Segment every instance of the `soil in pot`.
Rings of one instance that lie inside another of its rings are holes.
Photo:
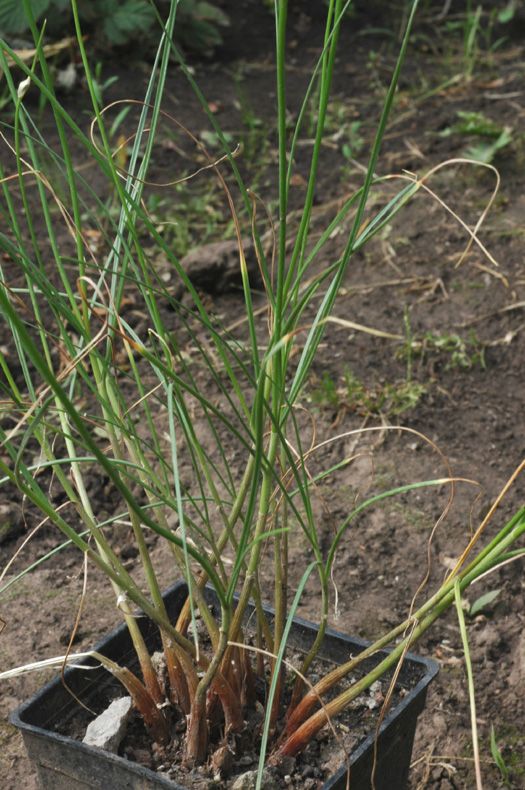
[[[80,743],[93,715],[78,705],[58,679],[19,710],[13,720],[22,730],[29,753],[36,765],[44,788],[59,788],[57,772],[77,787],[108,787],[108,775],[120,766],[124,771],[123,778],[111,777],[111,788],[159,787],[214,788],[218,790],[239,790],[253,786],[257,767],[264,689],[261,684],[261,702],[247,718],[247,725],[243,733],[225,742],[219,727],[213,734],[213,755],[208,764],[190,770],[181,759],[185,720],[173,721],[173,742],[164,749],[153,746],[138,715],[134,717],[119,750],[120,758]],[[352,789],[368,788],[374,757],[374,745],[379,718],[390,678],[386,676],[356,701],[334,724],[334,732],[323,731],[297,759],[288,759],[265,775],[265,787],[328,788],[346,787],[348,762],[351,766]],[[406,782],[417,717],[423,707],[428,684],[437,671],[435,663],[408,655],[401,669],[390,709],[382,722],[377,739],[376,788],[403,788]],[[66,672],[66,683],[93,713],[101,713],[111,700],[123,695],[121,687],[102,669],[91,670],[71,669]],[[334,665],[359,652],[366,643],[329,631],[310,679],[325,673]],[[133,665],[133,653],[126,629],[122,626],[96,648],[121,664]],[[294,665],[315,637],[315,626],[298,619],[290,638],[290,657]],[[184,599],[184,585],[176,585],[165,596],[172,618]],[[156,648],[157,634],[149,622],[140,623],[151,649]],[[354,681],[384,657],[384,653],[364,662],[359,672],[352,675]],[[52,752],[46,755],[42,740],[42,729],[48,729]],[[72,748],[73,760],[61,750],[68,744]],[[81,757],[86,757],[87,765],[80,767]],[[53,766],[53,751],[60,765]],[[210,606],[215,605],[210,592]]]

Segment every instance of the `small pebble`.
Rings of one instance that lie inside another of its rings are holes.
[[[83,741],[84,743],[116,753],[121,742],[126,732],[128,720],[132,709],[132,701],[130,697],[123,697],[112,702],[107,709],[88,725]]]

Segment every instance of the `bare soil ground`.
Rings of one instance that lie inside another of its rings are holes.
[[[323,487],[318,519],[328,538],[338,521],[366,491],[447,474],[435,443],[456,475],[478,483],[458,483],[449,517],[438,527],[429,550],[429,536],[449,493],[409,495],[357,522],[339,552],[335,577],[339,603],[332,622],[338,629],[371,639],[406,616],[430,557],[430,590],[446,575],[468,537],[525,454],[525,338],[524,189],[525,137],[524,46],[519,23],[492,34],[508,36],[495,52],[484,38],[468,79],[461,37],[447,19],[436,21],[427,12],[417,25],[378,169],[380,175],[423,174],[443,162],[464,156],[469,147],[495,141],[459,130],[460,113],[480,113],[500,130],[510,128],[510,142],[495,154],[493,163],[501,175],[501,186],[479,236],[494,261],[475,243],[463,258],[469,237],[457,216],[472,229],[490,199],[496,179],[494,171],[450,162],[427,182],[443,203],[422,191],[366,249],[353,258],[336,306],[337,317],[392,335],[390,339],[340,325],[330,325],[303,402],[315,417],[317,437],[342,436],[325,451],[331,463],[354,453],[357,459]],[[475,680],[483,775],[487,789],[505,786],[490,751],[491,729],[510,773],[506,787],[525,787],[525,663],[523,559],[493,574],[471,591],[470,604],[488,590],[501,590],[496,599],[467,621]],[[320,225],[359,183],[394,60],[399,23],[368,12],[351,18],[343,31],[330,119],[331,133],[323,152],[314,221]],[[260,3],[239,2],[223,49],[213,62],[195,62],[195,72],[224,129],[244,144],[243,171],[269,207],[275,197],[275,155],[272,21]],[[410,787],[443,790],[474,787],[468,698],[458,621],[452,611],[419,643],[418,652],[438,659],[442,668],[418,725]],[[52,558],[10,589],[1,598],[0,666],[4,668],[65,652],[83,582],[82,560],[70,550]],[[155,206],[161,220],[184,214],[172,241],[181,251],[229,233],[220,197],[200,179],[185,191],[161,191]],[[0,703],[0,774],[5,790],[37,787],[19,736],[6,721],[7,714],[43,683],[42,672],[3,685]],[[292,13],[290,54],[289,107],[295,113],[322,38],[318,13]],[[74,648],[89,648],[119,619],[111,593],[96,570],[89,569],[87,602]],[[180,72],[172,69],[165,108],[196,134],[208,126]],[[0,544],[2,568],[21,546],[34,519],[15,495],[11,500],[1,493],[2,518],[15,526]],[[117,61],[104,64],[105,74],[118,76],[106,99],[141,98],[148,66]],[[180,169],[185,142],[167,135],[155,153],[154,174]],[[57,545],[57,535],[44,528],[21,552],[6,579]],[[488,527],[488,535],[524,503],[523,480],[518,479]],[[238,316],[242,296],[234,291],[209,295],[225,318]],[[65,99],[85,128],[87,97],[80,85]],[[292,582],[299,579],[308,557],[299,544],[293,547]],[[339,233],[323,251],[319,266],[336,258],[345,241]],[[383,206],[400,179],[376,187],[372,200]],[[168,585],[172,571],[159,542],[152,548]],[[93,492],[111,513],[111,490],[94,480]],[[313,591],[304,599],[301,614],[315,621],[317,611]],[[306,171],[295,179],[292,210],[303,195]],[[121,551],[133,569],[135,551],[124,539]],[[4,166],[10,166],[7,151],[1,153]],[[309,143],[303,143],[305,168]]]

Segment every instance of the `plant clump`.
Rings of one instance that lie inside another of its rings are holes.
[[[265,767],[282,765],[302,751],[380,677],[391,671],[392,683],[384,695],[385,711],[406,652],[475,580],[509,558],[525,529],[525,510],[521,509],[480,549],[479,544],[501,498],[491,509],[440,586],[424,599],[425,576],[406,618],[368,648],[309,679],[326,635],[335,559],[356,520],[380,502],[417,491],[454,486],[452,475],[414,481],[358,499],[326,540],[314,513],[319,484],[352,459],[345,457],[324,466],[322,448],[342,437],[318,442],[301,402],[352,256],[378,234],[426,184],[424,178],[403,177],[398,192],[379,210],[369,208],[382,145],[418,3],[412,3],[362,180],[321,232],[312,230],[312,218],[339,36],[348,6],[341,0],[328,1],[323,46],[292,129],[287,106],[287,1],[275,5],[275,55],[278,211],[264,222],[256,196],[247,189],[231,147],[174,42],[180,3],[171,1],[143,103],[133,103],[137,121],[131,134],[115,145],[86,50],[80,0],[70,2],[77,44],[93,110],[91,133],[86,134],[58,99],[42,43],[42,31],[26,0],[23,8],[37,53],[28,65],[6,41],[1,43],[0,58],[14,114],[13,128],[1,138],[13,155],[13,170],[0,173],[5,230],[1,230],[0,303],[3,329],[10,339],[10,353],[0,352],[3,396],[0,429],[0,486],[11,487],[108,579],[139,658],[136,673],[97,654],[97,658],[126,688],[158,749],[166,750],[177,735],[184,762],[191,767],[228,758],[227,751],[259,720],[256,786],[262,786]],[[162,122],[180,123],[162,109],[166,76],[175,61],[194,88],[222,150],[210,152],[204,140],[183,129],[210,173],[222,191],[234,230],[243,312],[228,323],[199,290],[148,208],[149,170]],[[413,382],[374,393],[348,373],[348,397],[369,413],[402,414],[422,395]],[[316,585],[319,601],[318,633],[292,670],[287,662],[293,620],[308,586]],[[169,556],[174,576],[184,579],[189,593],[176,622],[168,616],[151,543],[153,535]],[[300,137],[313,102],[315,111],[308,179],[297,221],[290,222],[290,194]],[[50,105],[60,145],[52,150],[25,97],[28,86]],[[166,670],[160,674],[137,623],[136,609],[157,627]],[[118,544],[123,527],[142,568],[140,577],[130,572]],[[299,580],[290,580],[289,555],[299,542],[308,558]],[[342,250],[320,266],[318,262],[337,228],[344,232]],[[91,485],[106,486],[116,507],[96,507],[89,490]],[[258,266],[256,292],[247,262],[243,237],[249,232]],[[160,251],[178,285],[171,289],[149,251],[153,245]],[[388,644],[393,650],[354,682],[356,668]],[[77,168],[76,148],[90,155],[90,173]],[[35,228],[35,215],[44,217],[45,238]],[[248,229],[242,228],[237,202],[250,220]],[[208,606],[207,584],[213,589],[217,607]],[[14,80],[11,61],[24,76],[18,84]],[[101,180],[112,201],[100,198]],[[275,612],[271,618],[262,604],[269,600]],[[272,245],[262,243],[269,229]]]

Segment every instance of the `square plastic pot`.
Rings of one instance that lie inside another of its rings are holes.
[[[153,790],[160,787],[169,790],[191,790],[138,764],[121,757],[87,745],[60,733],[67,732],[69,722],[78,714],[79,706],[57,677],[12,714],[11,722],[21,731],[28,754],[44,790],[86,790],[93,787],[102,790]],[[434,661],[407,653],[398,681],[403,687],[403,677],[416,677],[416,683],[387,714],[381,726],[377,740],[377,757],[375,777],[375,790],[402,790],[406,787],[417,718],[424,707],[428,685],[438,672],[438,665]],[[103,667],[87,670],[69,667],[65,674],[67,685],[87,706],[106,691],[109,700],[115,681]],[[375,732],[371,732],[350,756],[351,776],[351,790],[369,790],[374,754]],[[121,625],[94,648],[121,665],[131,667],[136,666],[136,658],[126,625]],[[319,656],[339,664],[365,648],[368,643],[328,629]],[[316,625],[301,619],[296,619],[289,643],[304,651],[314,642]],[[175,621],[186,597],[186,585],[178,582],[164,596],[169,616]],[[347,762],[323,784],[323,790],[344,790],[347,786]],[[150,649],[159,649],[158,629],[144,617],[138,621]],[[381,651],[362,664],[366,672],[383,659],[387,651]],[[212,591],[207,591],[211,607],[216,606],[216,599]]]

